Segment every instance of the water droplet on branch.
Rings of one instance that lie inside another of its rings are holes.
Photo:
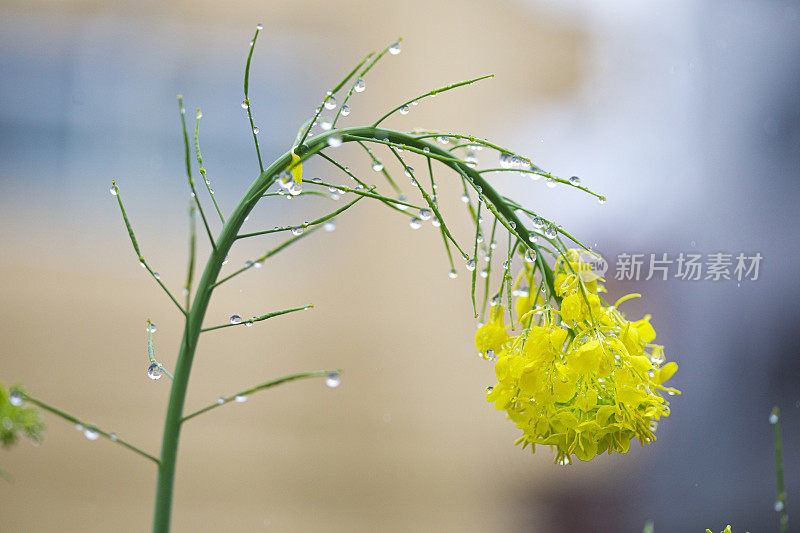
[[[147,372],[147,376],[152,380],[157,380],[161,378],[163,373],[161,369],[157,363],[151,363],[148,367]]]
[[[338,387],[341,383],[341,378],[339,372],[331,372],[326,376],[325,383],[329,388],[334,388]]]
[[[235,324],[233,325],[239,324],[243,321],[242,320],[241,316],[235,314],[230,317],[230,324]]]

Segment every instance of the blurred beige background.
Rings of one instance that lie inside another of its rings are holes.
[[[258,170],[240,100],[247,44],[258,21],[265,25],[253,62],[251,97],[266,161],[285,151],[326,90],[366,53],[403,36],[403,50],[373,69],[345,124],[366,123],[397,103],[441,85],[491,72],[496,78],[425,102],[390,123],[400,129],[423,127],[466,131],[519,149],[562,176],[576,173],[613,200],[601,207],[590,198],[500,176],[498,186],[560,220],[603,250],[656,252],[690,246],[748,251],[763,245],[754,230],[719,232],[703,226],[721,217],[709,211],[709,193],[760,202],[728,169],[707,170],[700,140],[706,137],[695,111],[705,106],[702,80],[717,81],[699,43],[736,42],[721,30],[716,38],[697,29],[708,14],[683,2],[656,14],[622,1],[592,8],[587,2],[465,1],[433,2],[0,2],[4,78],[0,153],[2,250],[0,268],[0,381],[24,383],[32,394],[157,454],[170,383],[147,379],[145,318],[157,323],[156,354],[169,368],[174,364],[183,325],[171,303],[138,266],[108,185],[117,178],[143,252],[174,293],[180,292],[186,260],[187,196],[174,94],[183,93],[188,109],[203,107],[201,138],[206,165],[223,209],[231,210]],[[699,424],[717,444],[731,430],[717,404],[700,404],[704,391],[729,386],[722,374],[698,384],[725,333],[736,326],[721,315],[717,332],[696,326],[709,313],[686,285],[646,284],[650,297],[636,312],[650,311],[670,357],[678,359],[691,392],[661,429],[655,446],[566,468],[554,466],[548,449],[533,456],[513,446],[518,431],[482,399],[494,371],[475,356],[467,271],[451,282],[439,235],[429,226],[415,233],[398,214],[364,202],[338,221],[335,233],[320,232],[215,292],[207,325],[313,302],[312,311],[203,335],[190,382],[188,411],[272,377],[303,370],[342,368],[342,386],[333,390],[318,379],[285,385],[187,422],[182,435],[173,519],[174,531],[635,531],[652,516],[680,532],[726,522],[731,508],[709,496],[727,483],[706,444],[697,444]],[[14,482],[0,482],[0,531],[146,531],[151,519],[156,468],[103,439],[91,443],[68,424],[49,415],[46,439],[38,449],[25,442],[0,458]],[[322,202],[275,199],[258,207],[248,223],[252,229],[311,219],[331,208]],[[755,525],[772,518],[768,436],[760,441],[768,460],[754,459],[758,479],[729,501],[756,500]],[[442,203],[461,238],[470,236],[457,181],[440,173]],[[756,289],[704,285],[706,304],[728,310],[760,297]],[[232,252],[230,269],[268,250],[275,239],[246,240]],[[358,152],[344,147],[340,156],[369,180],[375,176]],[[697,503],[675,527],[676,492]],[[336,177],[327,166],[310,164],[305,176]],[[785,13],[767,13],[761,22],[779,25]],[[612,293],[632,292],[635,287],[612,283]],[[721,194],[714,175],[733,180]],[[718,450],[719,460],[731,462],[735,451]],[[794,174],[774,170],[775,183]],[[773,254],[773,275],[785,263]],[[766,375],[753,385],[763,391]],[[754,404],[747,391],[739,401]]]

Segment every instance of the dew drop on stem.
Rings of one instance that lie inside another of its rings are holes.
[[[230,324],[235,324],[233,325],[239,324],[243,321],[242,320],[241,316],[235,314],[231,316],[229,320],[230,322]]]
[[[325,383],[329,388],[334,388],[338,387],[341,383],[341,378],[339,372],[331,372],[326,376]]]

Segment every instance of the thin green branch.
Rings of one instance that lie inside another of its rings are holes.
[[[243,87],[244,89],[244,96],[243,105],[246,109],[257,155],[260,171],[264,173],[264,168],[257,136],[257,130],[254,124],[251,108],[251,103],[249,97],[249,77],[250,67],[256,41],[261,31],[261,27],[260,24],[257,28],[253,38],[250,43],[250,47],[246,63]]]
[[[246,389],[236,394],[226,397],[222,397],[215,402],[201,409],[183,417],[180,422],[183,423],[197,416],[212,410],[216,408],[241,398],[245,398],[253,393],[270,388],[283,383],[308,378],[328,376],[332,374],[339,374],[339,371],[321,370],[323,371],[316,371],[299,373],[286,376]]]
[[[117,199],[120,210],[135,252],[137,254],[140,265],[148,271],[153,278],[178,308],[182,314],[187,315],[186,311],[161,281],[159,277],[151,268],[144,258],[141,252],[131,224],[123,205],[119,188],[114,180],[112,182],[112,189]]]
[[[390,147],[391,151],[401,164],[403,165],[405,172],[412,176],[413,184],[417,187],[427,204],[439,221],[441,229],[459,251],[462,255],[463,258],[467,258],[468,256],[453,237],[448,229],[444,220],[439,211],[438,207],[433,201],[413,174],[413,170],[408,166],[399,154],[394,147]]]
[[[342,79],[325,97],[315,113],[314,117],[308,122],[304,132],[300,137],[298,142],[295,143],[295,146],[302,146],[309,134],[311,129],[316,122],[321,113],[324,108],[324,104],[344,86],[344,84],[354,76],[358,69],[374,55],[374,52],[371,52]],[[336,121],[341,113],[341,109],[346,103],[355,86],[353,85],[339,108],[336,117],[332,123],[331,129],[333,129]]]
[[[373,162],[373,166],[377,164],[381,165],[381,172],[394,190],[398,195],[402,194],[402,190],[393,179],[386,168],[380,160],[376,158],[370,148],[360,141],[356,141],[369,155]]]
[[[786,507],[786,495],[784,477],[784,471],[782,451],[782,442],[779,407],[775,406],[772,410],[769,420],[773,426],[774,442],[774,449],[777,487],[777,498],[775,504],[775,509],[779,514],[779,529],[780,533],[788,533],[788,513]]]
[[[294,312],[309,309],[314,307],[312,303],[308,305],[294,308],[277,311],[254,317],[250,319],[239,322],[233,322],[201,329],[201,333],[236,326],[249,326],[256,322],[259,322],[270,318]]]
[[[163,364],[156,360],[154,350],[153,329],[151,320],[148,318],[146,322],[147,324],[146,330],[148,335],[148,343],[147,345],[149,362],[156,365],[158,368],[172,380],[174,380],[174,375],[163,366]]]
[[[455,271],[455,267],[449,242],[446,234],[442,228],[441,222],[438,218],[440,233],[445,247],[451,271],[451,272]],[[426,158],[427,162],[433,195],[433,202],[438,205],[436,187],[433,175],[432,161],[431,158]]]
[[[120,438],[115,434],[106,432],[92,424],[87,424],[76,417],[33,397],[26,393],[19,391],[26,401],[35,405],[46,411],[74,424],[79,425],[89,431],[92,431],[114,443],[122,446],[158,464],[160,463],[159,459]]]
[[[485,315],[489,292],[491,268],[491,264],[493,259],[494,253],[495,238],[498,220],[496,216],[493,222],[491,234],[489,242],[487,259],[487,265],[485,270],[486,274],[484,277],[485,279],[484,294],[481,315],[482,320]]]
[[[345,211],[360,201],[364,197],[359,197],[340,208],[324,216],[310,222],[305,222],[299,226],[277,227],[273,229],[238,235],[236,239],[240,239],[269,234],[274,233],[295,230],[301,228],[304,230],[309,227],[319,225],[331,219]]]
[[[321,226],[315,226],[301,234],[291,238],[272,249],[251,263],[241,268],[229,275],[213,284],[213,287],[216,287],[236,276],[254,267],[255,264],[262,263],[268,259],[281,251],[290,245],[314,233]]]
[[[488,169],[482,169],[476,172],[480,174],[495,172],[511,172],[533,174],[538,175],[583,191],[601,200],[605,200],[605,196],[599,194],[583,186],[564,179],[553,176],[551,173],[540,170],[531,170],[516,168],[492,168]]]
[[[448,91],[460,87],[468,85],[486,79],[494,77],[494,74],[490,74],[484,76],[451,84],[425,93],[404,103],[388,112],[375,122],[372,126],[376,127],[384,120],[394,113],[407,106],[426,97],[436,95],[439,93]]]
[[[224,217],[218,204],[214,193],[210,186],[210,182],[207,177],[205,166],[204,168],[199,142],[199,130],[200,118],[203,116],[201,111],[198,107],[196,117],[196,125],[194,133],[194,140],[196,156],[199,168],[199,170],[211,199],[223,225],[224,225],[225,221]]]
[[[481,200],[479,199],[478,203],[475,235],[474,244],[473,256],[471,260],[473,264],[471,279],[471,298],[473,309],[475,319],[478,315],[475,297],[475,292],[478,264],[477,254],[478,248],[478,237],[480,233],[480,220]]]
[[[191,191],[192,198],[194,199],[208,235],[212,248],[216,247],[214,239],[195,188],[194,181],[191,170],[190,157],[190,151],[189,140],[185,117],[185,109],[182,96],[178,95],[179,112],[180,114],[185,151],[185,162],[187,178]]]
[[[191,294],[193,283],[196,255],[196,212],[194,204],[190,203],[189,215],[190,223],[189,254],[189,260],[187,270],[186,282],[184,288],[184,292],[186,299],[186,309],[190,308]]]
[[[421,209],[421,207],[402,200],[387,197],[378,193],[372,192],[372,190],[361,190],[339,185],[335,185],[322,181],[310,181],[309,184],[324,186],[336,189],[345,193],[349,193],[372,198],[382,201],[383,203],[401,205],[410,208]],[[407,215],[410,215],[405,210],[398,208],[394,208]],[[393,207],[391,204],[389,207]]]
[[[349,134],[352,140],[375,143],[397,148],[403,150],[408,151],[444,162],[453,163],[462,163],[466,164],[467,162],[461,159],[441,154],[431,152],[427,152],[423,149],[418,148],[404,143],[399,143],[385,139],[365,137],[361,137],[356,135]],[[339,130],[341,133],[343,130]]]
[[[393,42],[384,48],[359,74],[359,78],[363,78],[385,55],[394,44]],[[335,128],[341,113],[341,108],[345,106],[348,102],[353,93],[358,82],[358,78],[349,89],[332,123],[332,129]],[[398,43],[402,42],[402,37],[399,37],[396,42]],[[370,54],[367,59],[371,56],[375,54]]]

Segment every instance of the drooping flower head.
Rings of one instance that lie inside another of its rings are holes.
[[[632,438],[637,438],[642,445],[654,441],[658,420],[669,415],[669,403],[661,394],[674,395],[680,392],[663,384],[678,370],[675,362],[666,363],[663,347],[652,343],[656,334],[647,317],[631,322],[617,307],[626,300],[640,295],[629,295],[608,306],[601,296],[603,279],[595,273],[576,251],[570,251],[556,262],[554,289],[560,301],[560,308],[549,307],[537,293],[535,298],[527,291],[517,292],[517,320],[521,326],[516,336],[510,335],[504,325],[502,305],[493,306],[490,320],[477,331],[476,346],[486,358],[495,360],[496,385],[487,392],[487,400],[494,403],[496,409],[504,410],[524,435],[516,442],[534,449],[536,444],[546,444],[556,448],[555,462],[562,464],[571,463],[573,455],[585,462],[604,452],[627,453]],[[530,267],[521,275],[532,278]]]

